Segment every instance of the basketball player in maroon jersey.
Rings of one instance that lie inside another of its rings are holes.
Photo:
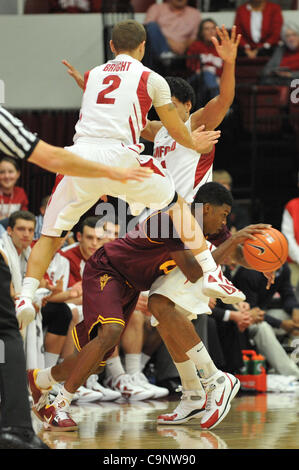
[[[95,253],[87,262],[83,278],[83,294],[84,320],[75,327],[73,334],[75,344],[79,352],[77,356],[72,356],[51,369],[28,371],[29,383],[34,402],[33,409],[37,416],[52,429],[63,431],[76,429],[77,425],[68,414],[68,407],[77,388],[93,373],[99,370],[119,342],[123,331],[137,302],[140,292],[149,289],[157,277],[168,273],[177,266],[181,269],[189,281],[193,283],[202,277],[202,271],[191,251],[187,249],[178,236],[166,211],[153,214],[125,237],[106,244]],[[188,355],[194,357],[193,347],[203,346],[192,325],[184,316],[177,314],[172,319],[167,318],[168,330],[181,349]],[[223,412],[229,409],[229,403],[238,391],[239,381],[233,376],[216,370],[218,385],[217,392],[223,397],[207,411],[208,419],[207,427],[218,424],[218,419],[211,421],[209,414],[222,413],[219,417],[223,418]],[[227,190],[216,183],[208,183],[221,193],[223,203],[220,208],[221,216],[217,218],[217,231],[223,223],[225,216],[229,211],[232,203],[231,195]],[[232,251],[238,252],[236,240],[230,239],[225,242],[225,247],[221,246],[213,252],[215,262],[220,263]],[[58,381],[65,381],[64,386],[52,405],[47,405],[47,394],[52,384]],[[241,294],[232,284],[227,283],[231,294],[227,294],[226,302],[233,302],[242,300]],[[247,229],[246,237],[252,233],[261,231],[266,226],[261,224]],[[201,412],[204,420],[206,397],[204,392],[201,401]],[[163,314],[157,319],[163,324]],[[208,353],[203,351],[205,361]]]

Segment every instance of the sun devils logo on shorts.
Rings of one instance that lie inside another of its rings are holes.
[[[109,279],[111,279],[111,276],[109,276],[106,274],[102,276],[100,276],[100,287],[102,292],[105,287]]]

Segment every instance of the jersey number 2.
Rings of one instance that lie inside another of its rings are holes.
[[[121,80],[120,76],[114,75],[109,75],[104,78],[103,83],[105,85],[110,85],[107,87],[98,94],[97,103],[100,104],[114,104],[115,100],[115,98],[107,97],[107,95],[111,93],[120,86]]]

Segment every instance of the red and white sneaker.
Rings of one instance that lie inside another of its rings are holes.
[[[28,387],[33,400],[33,406],[44,406],[46,402],[48,394],[50,391],[52,387],[50,387],[47,389],[41,389],[36,383],[36,379],[39,369],[28,369],[27,372]]]
[[[38,410],[38,415],[34,408],[33,410],[37,416],[44,424],[44,429],[58,432],[77,431],[78,427],[77,423],[71,418],[68,411],[67,412],[68,407],[63,406],[62,408],[56,407],[52,404],[53,405],[46,405]]]
[[[21,297],[17,299],[15,303],[16,315],[20,325],[20,329],[21,329],[25,326],[26,326],[34,320],[36,316],[36,312],[32,302],[29,298],[25,297]]]
[[[114,390],[121,392],[122,397],[130,401],[140,401],[149,399],[153,396],[153,392],[145,389],[140,386],[135,384],[132,380],[130,374],[123,374],[115,378],[110,378],[105,382],[105,386],[107,386]]]
[[[179,404],[172,413],[165,414],[158,416],[157,421],[158,424],[169,424],[169,425],[185,423],[192,419],[199,419],[203,417],[205,410],[206,400],[206,396],[200,396],[198,391],[189,391],[183,390],[181,400]]]
[[[221,270],[221,265],[215,271],[211,272],[204,273],[203,278],[203,286],[202,293],[208,297],[221,299],[223,303],[232,304],[238,303],[245,300],[246,298],[243,292],[236,288],[223,274]]]
[[[225,417],[229,411],[231,406],[230,403],[238,392],[240,387],[240,382],[236,377],[231,374],[220,371],[217,371],[210,379],[206,380],[200,379],[207,394],[207,401],[204,414],[203,414],[201,422],[201,428],[206,429],[211,429],[218,425]]]

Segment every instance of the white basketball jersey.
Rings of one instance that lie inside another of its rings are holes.
[[[96,67],[85,74],[85,83],[79,121],[77,122],[74,143],[83,138],[101,138],[120,141],[126,145],[131,146],[139,152],[143,150],[143,145],[139,144],[140,134],[146,124],[148,112],[152,105],[152,100],[147,91],[147,83],[151,70],[145,67],[142,63],[128,55],[122,54],[115,59]]]
[[[215,146],[209,154],[200,154],[177,143],[168,133],[167,128],[163,127],[157,133],[154,142],[154,157],[158,159],[162,166],[168,170],[174,181],[176,190],[180,196],[184,198],[188,203],[192,202],[199,187],[208,182],[212,181],[212,174],[215,151]],[[191,133],[191,116],[185,124]]]

